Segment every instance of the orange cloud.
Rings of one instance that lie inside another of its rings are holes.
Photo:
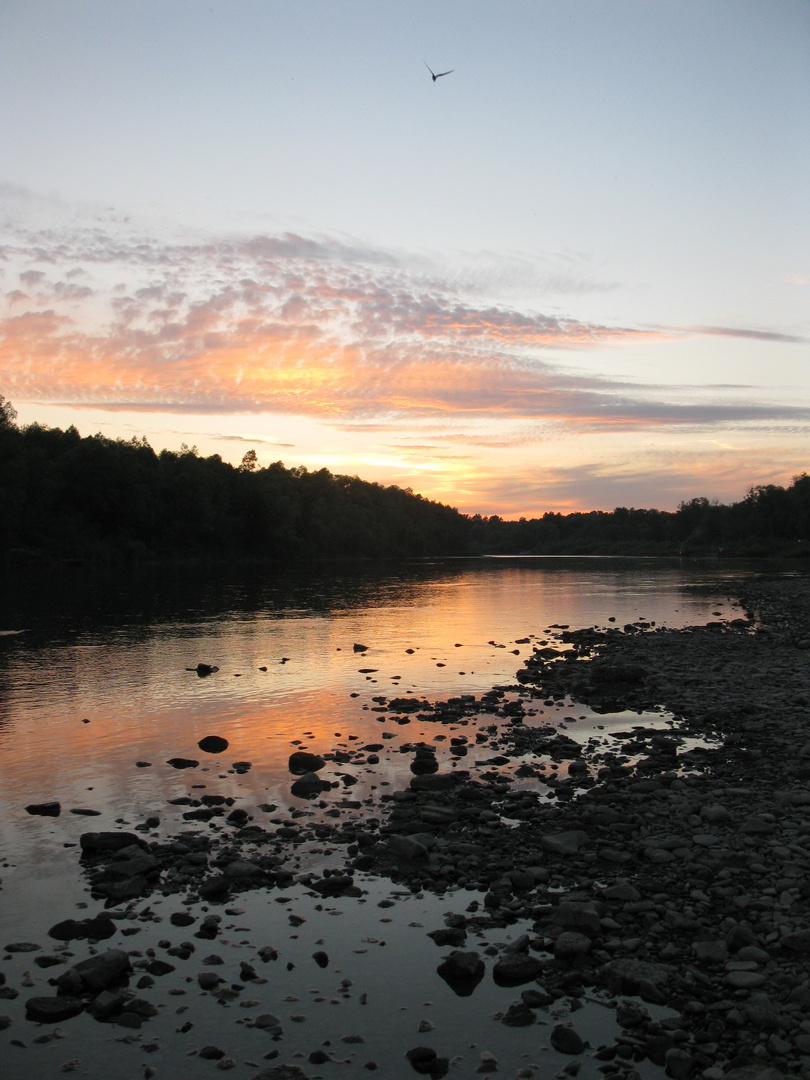
[[[5,250],[7,263],[28,291],[12,290],[0,315],[0,378],[4,395],[11,399],[178,411],[268,411],[347,420],[359,417],[478,415],[551,420],[582,431],[711,424],[731,420],[806,420],[810,411],[801,407],[687,402],[681,387],[676,400],[661,398],[659,389],[566,372],[553,353],[673,339],[681,333],[588,323],[581,320],[477,303],[440,280],[424,281],[385,253],[326,240],[310,240],[292,235],[225,240],[194,245],[112,237],[97,228],[90,233],[45,234]],[[789,335],[712,328],[706,332],[788,341]],[[19,310],[30,293],[31,308]]]

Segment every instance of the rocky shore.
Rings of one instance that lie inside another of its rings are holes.
[[[320,777],[393,751],[386,742],[364,745],[352,753],[294,754],[289,764],[309,811],[257,823],[223,795],[185,799],[187,828],[169,838],[153,839],[156,821],[146,821],[131,831],[85,833],[80,862],[95,897],[111,914],[56,924],[50,935],[67,942],[110,938],[132,903],[155,894],[183,901],[171,921],[213,941],[219,932],[218,906],[251,891],[303,886],[321,899],[361,896],[368,875],[453,897],[458,889],[477,890],[477,898],[449,915],[430,935],[441,949],[437,974],[461,996],[473,994],[487,964],[495,981],[520,995],[501,1020],[506,1026],[530,1026],[565,1002],[572,1021],[551,1027],[551,1046],[571,1058],[565,1072],[575,1076],[585,1058],[597,1060],[600,1073],[636,1080],[643,1063],[663,1068],[673,1080],[810,1076],[810,583],[800,577],[748,584],[738,592],[748,617],[677,631],[640,623],[611,628],[557,629],[554,639],[535,645],[512,686],[441,702],[379,698],[386,725],[406,727],[411,716],[436,726],[437,741],[397,745],[410,758],[410,785],[360,801],[351,799],[352,780],[324,781]],[[61,970],[51,994],[29,1001],[29,1019],[46,1022],[82,1011],[136,1028],[149,1017],[150,958],[134,958],[138,989],[120,988],[133,960],[123,950],[110,950],[107,961]],[[545,725],[534,720],[535,705],[581,701],[606,716],[631,709],[640,715],[617,740],[577,739],[575,725]],[[578,1006],[597,992],[612,1003],[619,1032],[611,1042],[595,1045],[575,1022]],[[425,1075],[442,1076],[449,1063],[428,1047],[415,1047],[409,1068]],[[516,925],[526,928],[502,947],[479,948],[479,939]],[[261,1080],[310,1076],[298,1066],[274,1066],[260,1072]],[[315,842],[339,857],[319,867],[304,855]],[[213,974],[201,988],[215,994],[233,992]],[[170,949],[173,964],[192,955],[181,946]],[[435,748],[447,743],[441,764]]]

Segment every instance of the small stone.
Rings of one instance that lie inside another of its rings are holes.
[[[510,1005],[501,1020],[504,1025],[512,1027],[519,1027],[528,1026],[534,1024],[537,1018],[535,1013],[521,1000]]]
[[[498,1071],[498,1062],[494,1055],[490,1052],[485,1050],[481,1052],[480,1059],[480,1063],[476,1070],[477,1073],[482,1074]]]

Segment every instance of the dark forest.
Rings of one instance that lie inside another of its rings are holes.
[[[258,468],[255,451],[248,451],[237,468],[215,455],[202,458],[194,447],[156,453],[145,439],[122,440],[37,425],[17,426],[13,407],[0,396],[0,556],[6,563],[44,559],[92,562],[246,559],[289,562],[311,559],[365,559],[517,554],[806,556],[810,554],[810,475],[801,474],[787,488],[771,485],[752,487],[741,501],[726,505],[699,496],[681,504],[675,512],[620,507],[610,512],[546,513],[540,518],[506,521],[497,516],[470,516],[404,489],[303,467],[287,468],[280,462]]]

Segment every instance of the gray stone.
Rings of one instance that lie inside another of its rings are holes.
[[[552,1030],[550,1037],[550,1042],[553,1048],[560,1053],[571,1055],[577,1055],[582,1053],[585,1048],[585,1042],[581,1037],[572,1027],[558,1023]]]
[[[765,984],[766,980],[765,976],[760,973],[753,971],[732,971],[727,973],[724,979],[724,984],[735,989],[754,989],[760,987]]]
[[[584,934],[574,931],[563,931],[556,939],[554,943],[554,954],[557,959],[566,960],[572,960],[586,955],[591,947],[591,939]]]
[[[536,1022],[536,1015],[523,1000],[510,1004],[501,1021],[504,1025],[514,1027],[520,1027],[532,1025]]]
[[[591,841],[588,834],[582,830],[572,830],[543,836],[541,842],[544,849],[551,853],[563,856],[574,856]]]
[[[264,876],[264,872],[262,868],[253,863],[248,860],[239,859],[224,866],[224,873],[225,877],[232,880],[249,879],[256,879]]]
[[[493,978],[498,985],[507,986],[514,986],[529,982],[537,978],[543,970],[543,966],[539,959],[532,956],[520,953],[507,953],[501,955],[493,966]]]
[[[61,813],[61,804],[57,801],[37,804],[31,804],[25,807],[26,812],[35,816],[41,816],[58,817]]]
[[[308,773],[316,773],[325,767],[326,763],[324,759],[318,755],[304,751],[296,751],[290,756],[288,764],[289,771],[298,776],[303,776]]]
[[[98,993],[130,971],[130,962],[128,954],[122,950],[113,949],[98,955],[90,957],[76,965],[57,978],[56,984],[60,989],[65,988],[69,992],[76,984],[76,978],[86,990]]]
[[[552,916],[552,921],[569,930],[577,930],[591,937],[597,936],[601,929],[600,915],[592,904],[577,902],[564,901],[558,905]]]
[[[263,1070],[252,1077],[251,1080],[309,1080],[306,1074],[296,1065],[283,1064],[278,1066]]]
[[[427,848],[417,840],[410,836],[392,835],[388,841],[388,847],[390,852],[398,858],[413,859],[423,859],[427,857],[428,853]]]
[[[86,1006],[81,999],[68,996],[58,997],[34,997],[26,1001],[26,1019],[46,1023],[58,1023],[73,1017],[82,1012]]]

